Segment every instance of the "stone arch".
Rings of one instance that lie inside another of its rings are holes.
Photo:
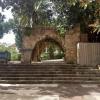
[[[65,51],[65,49],[63,44],[61,40],[60,40],[56,37],[52,37],[46,36],[42,38],[37,41],[33,49],[31,56],[32,59],[30,60],[35,61],[39,61],[40,55],[43,49],[43,47],[44,49],[46,45],[45,42],[50,42],[55,43],[64,53]],[[40,47],[41,47],[41,48],[40,49]]]
[[[22,39],[22,46],[21,51],[22,55],[21,59],[22,57],[21,62],[24,63],[29,63],[31,62],[31,58],[32,52],[38,42],[45,39],[49,38],[55,41],[61,46],[59,47],[62,47],[64,51],[65,55],[65,62],[68,63],[77,63],[77,43],[80,42],[80,28],[78,24],[77,26],[76,26],[71,29],[66,33],[64,38],[63,38],[59,36],[57,31],[56,30],[56,29],[48,27],[34,27],[32,31],[32,34],[29,36],[24,35]]]
[[[56,29],[52,28],[48,27],[50,28],[46,27],[35,27],[37,28],[33,28],[32,33],[30,36],[23,36],[22,51],[22,60],[21,60],[23,64],[23,62],[26,63],[30,63],[31,61],[31,55],[33,51],[33,50],[38,42],[46,39],[50,39],[54,41],[56,41],[56,44],[57,42],[62,49],[63,47],[64,52],[65,51],[64,46],[65,42],[64,44],[64,38],[59,36],[58,31],[57,33]]]

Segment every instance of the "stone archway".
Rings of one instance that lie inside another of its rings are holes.
[[[32,59],[30,59],[34,62],[37,61],[35,62],[40,61],[40,56],[43,51],[48,45],[50,43],[54,44],[59,47],[62,52],[65,52],[65,49],[61,42],[62,41],[55,40],[52,38],[48,36],[46,36],[46,37],[37,42],[34,48],[33,49],[31,56]]]
[[[59,36],[58,31],[57,33],[56,29],[48,27],[37,27],[33,28],[32,32],[33,33],[29,36],[24,35],[22,41],[23,39],[21,51],[22,55],[22,57],[21,62],[24,63],[30,63],[31,61],[31,59],[32,53],[37,43],[43,40],[48,39],[54,40],[55,42],[59,44],[61,48],[63,48],[65,56],[65,59],[66,63],[77,63],[77,43],[80,42],[80,26],[77,26],[71,29],[66,33],[64,38]]]

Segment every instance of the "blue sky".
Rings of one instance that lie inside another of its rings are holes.
[[[15,43],[15,36],[11,30],[9,33],[4,35],[2,39],[0,39],[0,43],[5,43],[9,45],[11,45]],[[12,10],[5,10],[3,13],[6,17],[5,21],[10,20],[8,19],[13,18],[11,11]],[[0,11],[1,11],[1,10],[0,9]]]

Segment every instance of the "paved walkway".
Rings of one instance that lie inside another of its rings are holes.
[[[40,85],[36,84],[38,85],[20,85],[20,86],[18,85],[14,86],[0,85],[0,100],[100,100],[100,86],[98,85],[56,85],[58,84],[50,85],[46,85],[44,84]]]

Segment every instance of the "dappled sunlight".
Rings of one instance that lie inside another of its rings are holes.
[[[11,84],[0,84],[0,86],[9,87],[10,86],[14,86]]]
[[[36,99],[40,100],[59,100],[59,96],[55,95],[50,95],[52,96],[48,95],[44,95],[46,96],[40,96],[35,99],[38,100]]]

